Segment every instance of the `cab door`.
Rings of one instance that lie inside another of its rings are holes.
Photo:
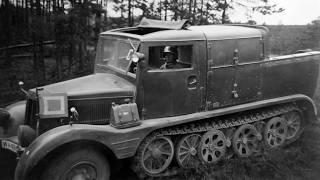
[[[199,65],[200,67],[200,61],[205,59],[205,53],[201,53],[205,47],[205,42],[176,42],[178,43],[162,44],[163,45],[155,44],[150,44],[146,55],[148,66],[143,72],[142,76],[143,96],[143,100],[142,113],[145,119],[161,117],[175,116],[197,112],[201,110],[201,104],[203,101],[203,92],[205,81],[201,75]],[[178,62],[186,65],[182,68],[176,69],[167,69],[161,70],[160,66],[164,63],[163,58],[163,48],[166,46],[176,46],[178,49]]]
[[[262,96],[261,90],[262,76],[263,70],[261,64],[264,58],[264,53],[263,40],[257,36],[253,38],[243,38],[237,40],[238,62],[236,66],[235,81],[236,85],[237,85],[234,89],[234,93],[238,94],[233,103],[238,104],[245,103],[259,100]]]
[[[207,64],[208,62],[207,69],[207,91],[206,108],[209,110],[221,107],[232,105],[234,100],[234,95],[233,93],[236,85],[235,81],[235,69],[236,69],[234,61],[234,55],[237,43],[236,40],[231,39],[229,40],[222,40],[208,41],[208,59]]]

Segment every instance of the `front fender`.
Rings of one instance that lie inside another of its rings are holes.
[[[147,127],[143,128],[143,132],[141,132],[142,128],[116,129],[108,125],[93,125],[76,124],[72,125],[67,125],[58,127],[47,132],[43,134],[33,141],[28,148],[26,148],[19,161],[16,168],[15,175],[15,180],[23,180],[28,179],[29,174],[36,165],[51,152],[62,145],[80,140],[94,141],[105,146],[112,151],[117,158],[120,159],[127,157],[130,157],[134,155],[138,146],[142,140],[152,129]]]

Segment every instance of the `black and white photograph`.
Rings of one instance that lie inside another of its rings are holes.
[[[316,180],[320,179],[320,1],[315,0],[100,0],[0,0],[0,180]]]

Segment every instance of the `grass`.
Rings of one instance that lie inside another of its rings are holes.
[[[159,179],[164,180],[175,179],[184,180],[182,179],[193,180],[267,180],[271,179],[276,180],[291,180],[318,179],[320,175],[320,124],[316,123],[307,126],[302,137],[295,142],[285,147],[265,152],[261,155],[248,158],[238,158],[236,157],[212,166],[202,166],[195,170],[186,170],[173,177],[155,178],[151,178],[157,180]]]

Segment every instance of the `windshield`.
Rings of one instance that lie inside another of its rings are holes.
[[[133,49],[132,44],[136,49],[138,46],[138,42],[133,40],[127,39],[114,38],[108,37],[104,37],[106,38],[102,38],[101,47],[101,59],[99,64],[108,66],[114,68],[118,70],[127,72],[131,64],[129,56],[133,51]]]

